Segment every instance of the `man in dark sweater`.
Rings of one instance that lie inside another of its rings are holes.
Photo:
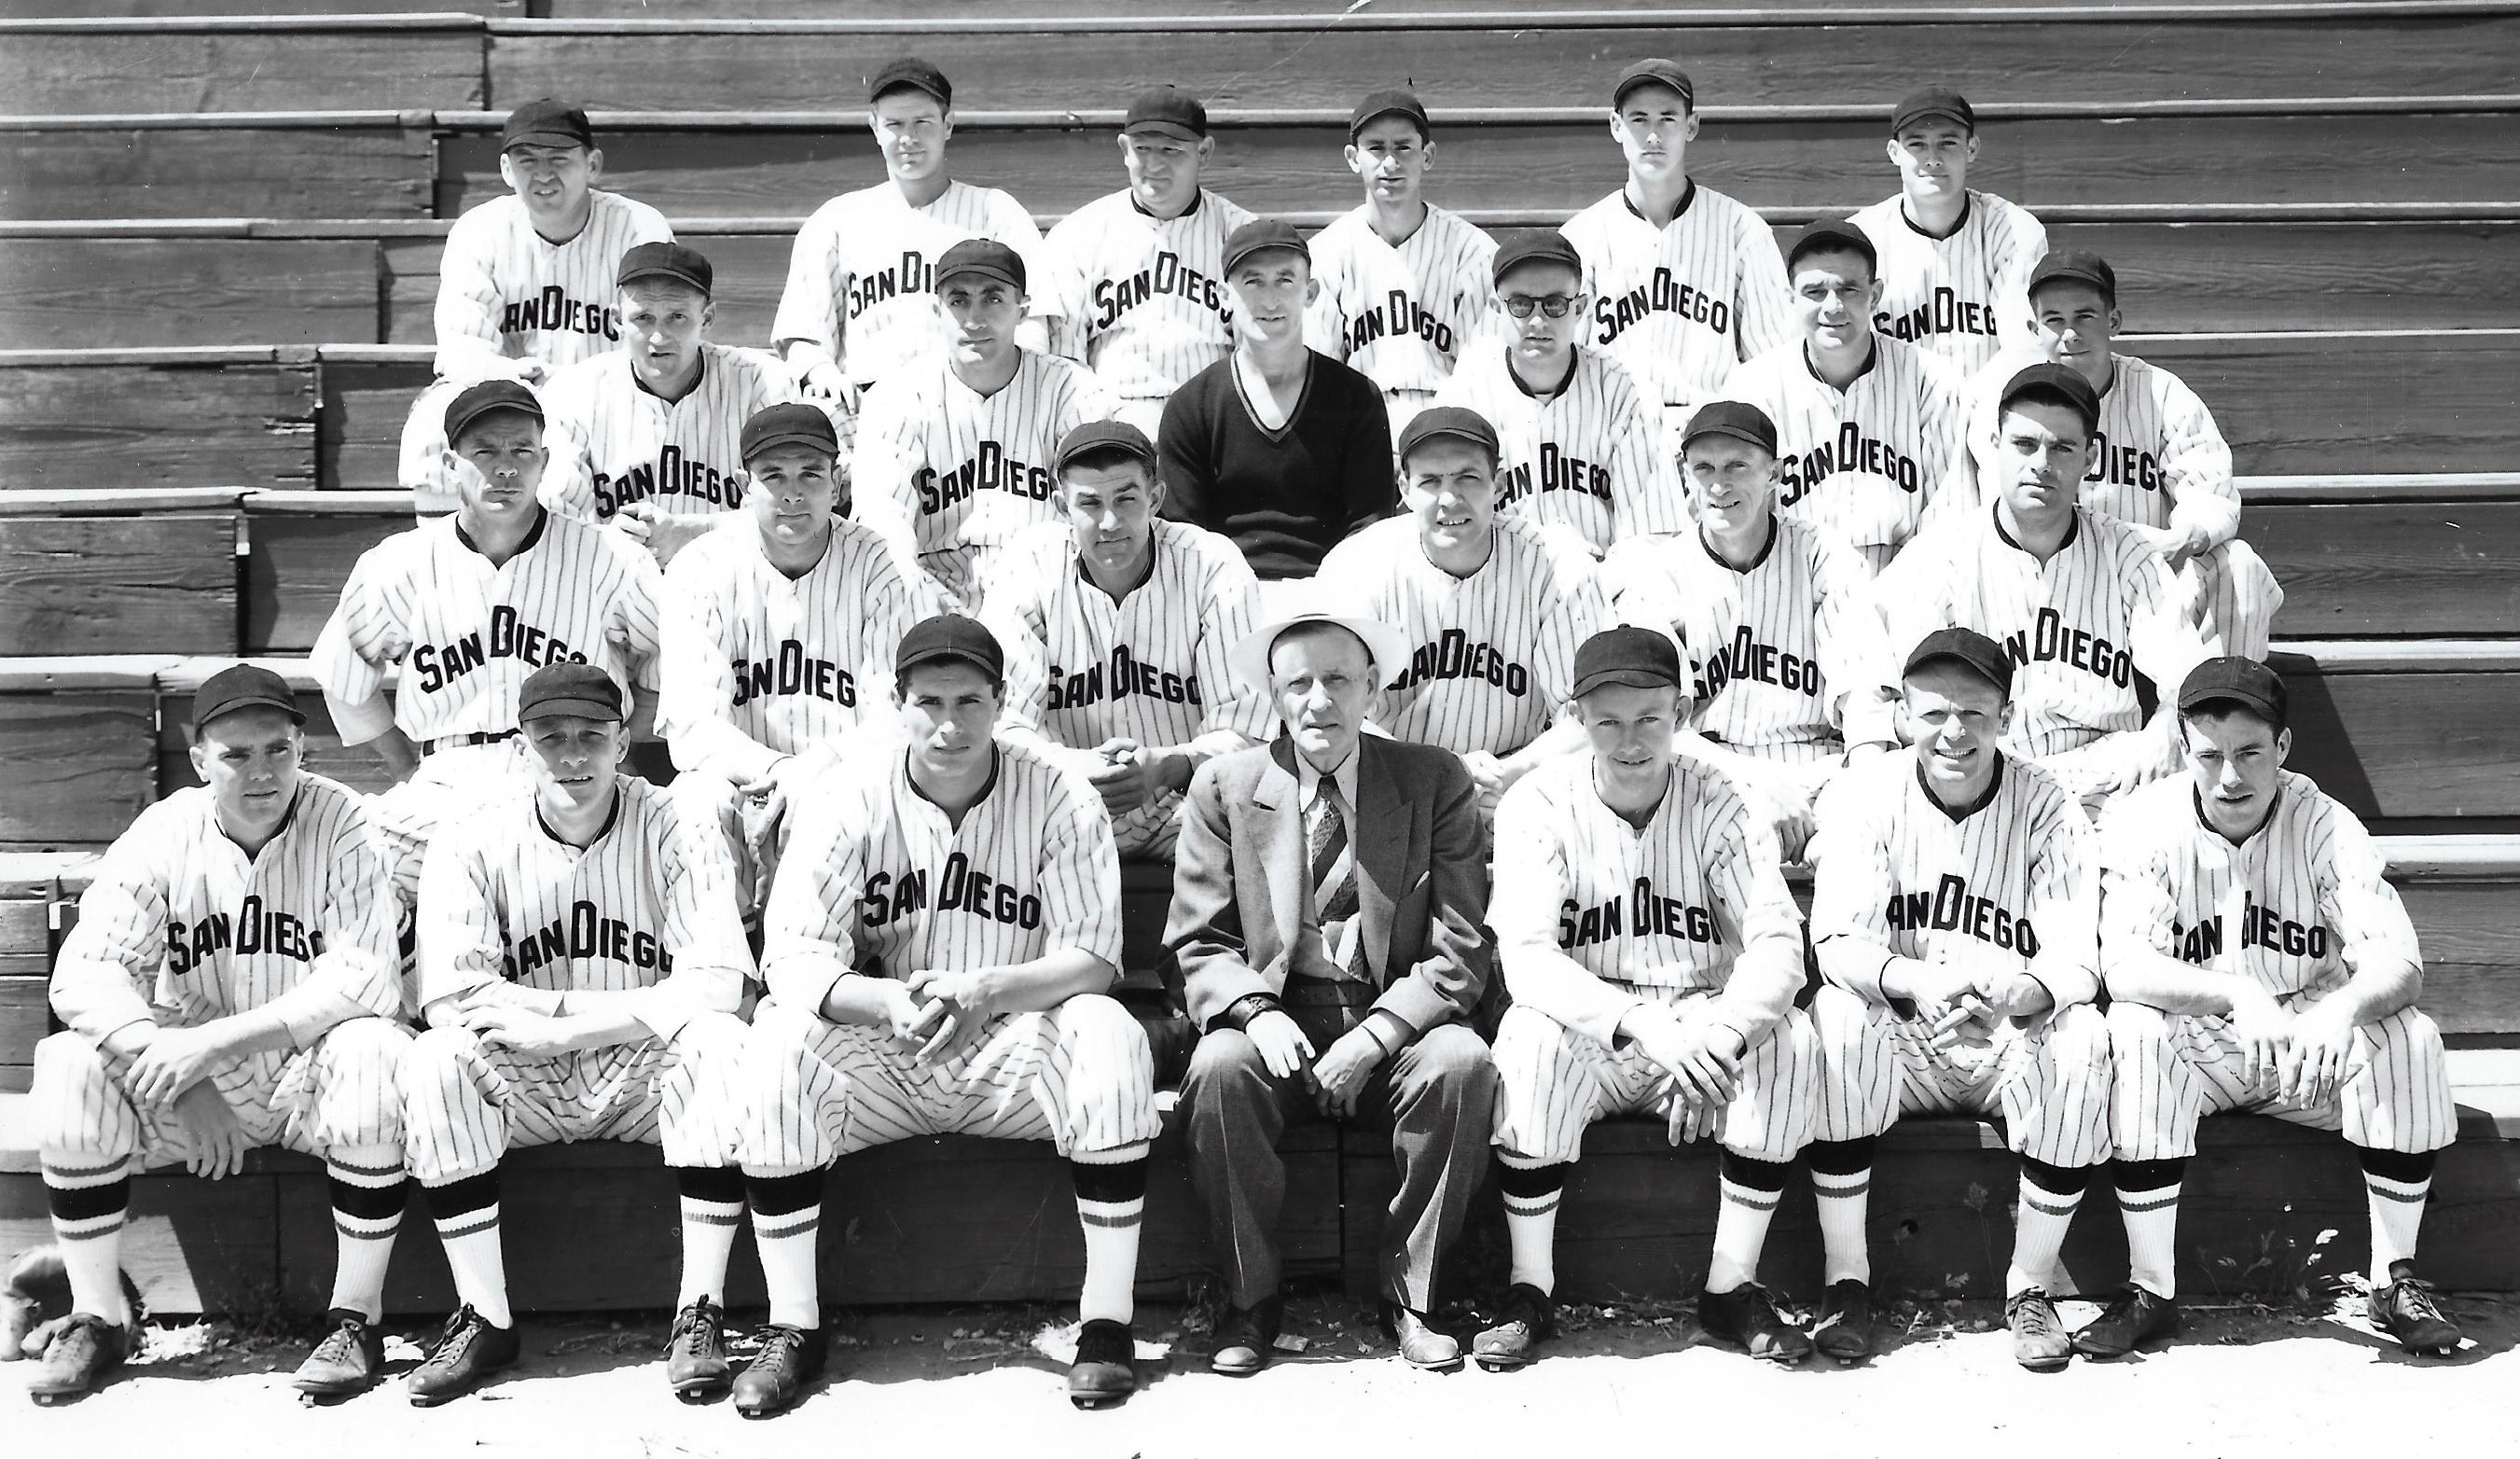
[[[1318,292],[1306,245],[1291,223],[1262,218],[1230,234],[1223,252],[1226,279],[1233,296],[1234,350],[1176,389],[1164,409],[1159,438],[1166,516],[1231,536],[1263,580],[1309,577],[1328,550],[1358,526],[1395,512],[1397,499],[1389,425],[1380,390],[1367,376],[1307,347],[1302,335],[1306,308]]]

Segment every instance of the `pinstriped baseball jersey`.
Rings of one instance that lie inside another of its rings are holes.
[[[504,982],[554,991],[642,992],[631,1006],[643,1024],[667,1038],[695,1012],[735,1010],[752,964],[740,920],[731,863],[715,825],[689,813],[665,790],[617,774],[614,816],[592,843],[580,849],[550,832],[534,796],[513,798],[442,829],[428,852],[418,898],[420,1005]]]
[[[739,782],[752,780],[780,756],[797,753],[885,712],[893,656],[918,611],[888,545],[873,528],[836,517],[825,553],[803,576],[791,579],[765,558],[758,529],[747,524],[711,532],[680,552],[665,572],[658,725],[680,769],[701,771]]]
[[[211,792],[201,786],[178,791],[145,809],[108,853],[79,904],[79,920],[58,954],[51,983],[52,1005],[70,1027],[95,1039],[141,1019],[171,1026],[195,1026],[263,1006],[312,981],[385,1019],[403,1015],[393,899],[382,851],[375,840],[361,796],[332,780],[308,774],[274,838],[250,857],[219,828]]]
[[[1435,404],[1463,406],[1479,412],[1498,432],[1507,509],[1540,523],[1563,524],[1583,537],[1597,556],[1622,534],[1674,532],[1688,527],[1687,502],[1659,459],[1659,411],[1642,397],[1629,371],[1607,352],[1576,347],[1571,372],[1553,395],[1539,398],[1512,374],[1505,342],[1481,341],[1472,344],[1435,394]]]
[[[1735,365],[1790,339],[1788,289],[1782,258],[1770,227],[1746,205],[1693,182],[1671,225],[1657,229],[1641,214],[1624,191],[1611,195],[1570,219],[1561,229],[1585,261],[1583,288],[1592,300],[1594,344],[1609,349],[1627,366],[1649,400],[1686,410],[1715,396]]]
[[[960,971],[1030,961],[1059,949],[1080,949],[1117,968],[1121,959],[1119,873],[1109,821],[1097,796],[1034,751],[1000,742],[991,781],[956,827],[910,780],[907,751],[854,760],[802,814],[766,910],[763,977],[775,1000],[799,1010],[820,1010],[837,977],[856,971],[900,979],[920,969]]]
[[[1866,570],[1840,541],[1804,522],[1774,516],[1767,550],[1748,568],[1735,570],[1707,547],[1701,533],[1620,540],[1603,560],[1600,575],[1614,620],[1671,632],[1691,674],[1688,726],[1741,752],[1787,761],[1818,761],[1842,755],[1846,744],[1888,741],[1892,735],[1888,707],[1870,680],[1881,653]]]
[[[2204,822],[2188,776],[2153,782],[2112,801],[2101,822],[2097,845],[2104,887],[2101,935],[2104,960],[2144,951],[2245,975],[2275,996],[2331,991],[2361,968],[2400,963],[2422,966],[2416,935],[2397,890],[2385,879],[2385,862],[2362,822],[2303,774],[2284,771],[2268,821],[2237,845]]]
[[[496,198],[464,213],[450,229],[442,257],[434,317],[436,375],[465,380],[507,375],[493,360],[533,358],[564,366],[610,351],[619,339],[615,281],[621,257],[635,245],[674,240],[671,228],[656,208],[615,194],[593,189],[588,222],[573,239],[556,244],[540,236],[518,197]]]
[[[327,692],[344,703],[366,703],[382,689],[386,665],[403,666],[393,695],[395,726],[417,744],[453,735],[515,731],[518,692],[533,669],[558,661],[597,662],[628,690],[655,687],[660,574],[646,548],[616,532],[547,512],[516,554],[496,568],[470,542],[456,516],[428,521],[363,552],[344,585],[339,605],[319,636],[309,664]]]
[[[1936,240],[1917,229],[1908,218],[1901,195],[1857,211],[1850,219],[1876,245],[1883,295],[1874,316],[1876,330],[1951,359],[1964,372],[1976,370],[2002,349],[2029,342],[2032,333],[2026,284],[2048,245],[2044,225],[2025,209],[1999,197],[1969,189],[1958,227],[1948,237]]]
[[[1310,346],[1370,376],[1384,391],[1434,391],[1453,373],[1461,356],[1488,327],[1496,241],[1456,214],[1430,205],[1419,227],[1398,246],[1389,245],[1372,229],[1368,208],[1363,205],[1335,219],[1307,242],[1321,296],[1307,313],[1307,340]]]
[[[898,372],[943,354],[950,337],[934,303],[933,268],[946,251],[967,239],[985,238],[1005,244],[1025,257],[1029,277],[1041,278],[1041,236],[1024,207],[1008,192],[952,181],[934,202],[913,208],[890,180],[833,198],[811,213],[797,236],[771,337],[774,341],[808,340],[833,355],[858,386],[892,380]]]
[[[1570,547],[1559,550],[1531,523],[1499,516],[1488,562],[1466,578],[1457,578],[1427,559],[1415,516],[1386,519],[1355,533],[1328,554],[1319,574],[1370,617],[1394,625],[1412,646],[1412,662],[1387,671],[1376,719],[1393,737],[1454,751],[1513,753],[1547,730],[1572,693],[1574,653],[1608,617],[1591,563]]]
[[[627,352],[614,352],[557,372],[542,393],[549,420],[551,462],[538,495],[547,507],[568,516],[607,522],[632,502],[649,501],[679,515],[712,515],[741,507],[743,488],[731,478],[742,469],[741,438],[744,422],[762,408],[793,399],[793,384],[785,369],[762,352],[702,342],[700,377],[685,396],[669,402],[639,382]]]
[[[1918,531],[1938,494],[1955,479],[1963,493],[1969,485],[1961,437],[1966,416],[1960,382],[1947,362],[1918,348],[1876,336],[1872,357],[1865,371],[1842,391],[1817,376],[1800,340],[1764,354],[1735,371],[1725,394],[1764,409],[1778,429],[1781,477],[1776,503],[1780,509],[1838,535],[1859,550],[1875,571]]]
[[[1027,524],[1057,520],[1055,465],[1058,440],[1078,424],[1107,419],[1117,404],[1091,372],[1066,359],[1025,350],[1010,383],[985,397],[968,387],[941,360],[905,374],[865,399],[851,482],[862,512],[889,505],[895,518],[908,522],[922,570],[960,597],[970,586],[971,549],[999,546]]]
[[[1231,346],[1231,296],[1222,274],[1223,241],[1254,214],[1204,188],[1190,210],[1171,220],[1158,220],[1140,208],[1126,189],[1095,200],[1054,226],[1044,245],[1051,286],[1040,290],[1036,312],[1057,316],[1054,338],[1058,352],[1088,364],[1115,395],[1125,400],[1162,400],[1196,373],[1224,358]]]
[[[1257,741],[1268,733],[1273,707],[1233,673],[1227,655],[1258,626],[1258,581],[1230,537],[1160,518],[1151,524],[1153,560],[1147,578],[1118,602],[1085,576],[1074,529],[1060,523],[1028,528],[993,566],[981,616],[1007,651],[1008,697],[1001,728],[1024,727],[1070,748],[1089,750],[1116,737],[1148,747],[1178,746],[1214,731],[1235,730]],[[1167,790],[1159,799],[1126,814],[1113,827],[1118,844],[1139,845],[1172,815],[1181,794]]]
[[[2206,404],[2175,374],[2132,355],[2113,354],[2113,377],[2100,397],[2100,458],[2084,481],[2079,500],[2090,511],[2157,529],[2201,515],[2217,527],[2216,541],[2228,540],[2235,530],[2241,504],[2229,447]],[[2014,352],[1998,360],[1972,382],[1969,440],[1982,471],[1992,465],[2000,448],[1998,403],[2003,385],[2020,369],[2043,356]]]
[[[2097,988],[2096,872],[2088,818],[2073,798],[2045,769],[2002,756],[1983,799],[1956,816],[1927,791],[1916,750],[1910,749],[1857,763],[1833,780],[1815,842],[1816,877],[1811,928],[1815,947],[1840,936],[1881,945],[1897,956],[1925,961],[2021,966],[2038,978],[2061,1008],[2090,1000]],[[1877,968],[1868,986],[1849,989],[1879,1001]]]
[[[2002,643],[2015,666],[2012,726],[2004,747],[2021,757],[2044,758],[2145,722],[2135,681],[2138,672],[2157,686],[2177,686],[2195,663],[2219,651],[2186,621],[2182,601],[2158,554],[2122,524],[2078,509],[2066,541],[2045,564],[2015,543],[1997,519],[2001,504],[1941,523],[1918,536],[1874,585],[1892,657],[1883,683],[1896,682],[1896,662],[1929,632],[1949,625],[1972,628]]]

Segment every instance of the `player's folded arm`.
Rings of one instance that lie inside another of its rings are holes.
[[[1568,892],[1563,841],[1544,816],[1538,786],[1527,782],[1508,792],[1499,804],[1496,822],[1499,868],[1487,921],[1497,940],[1497,963],[1515,1005],[1528,1008],[1607,1047],[1616,1041],[1621,1021],[1647,1001],[1620,984],[1597,977],[1570,958],[1557,944],[1558,920]]]

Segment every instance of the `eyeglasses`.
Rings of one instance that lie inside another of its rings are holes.
[[[1529,319],[1536,308],[1545,316],[1552,319],[1564,317],[1579,301],[1581,295],[1553,295],[1538,296],[1516,295],[1500,296],[1497,303],[1512,317],[1518,319]]]

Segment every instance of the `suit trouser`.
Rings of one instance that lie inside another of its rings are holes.
[[[1496,1076],[1487,1046],[1466,1025],[1449,1024],[1433,1027],[1380,1065],[1359,1095],[1357,1122],[1365,1128],[1388,1128],[1401,1184],[1386,1213],[1379,1250],[1381,1295],[1421,1312],[1430,1308],[1437,1257],[1462,1229],[1469,1202],[1487,1172]],[[1212,1241],[1225,1266],[1232,1303],[1244,1308],[1278,1292],[1282,1267],[1276,1235],[1285,1190],[1284,1163],[1276,1147],[1286,1125],[1319,1117],[1312,1092],[1301,1077],[1280,1078],[1269,1072],[1253,1041],[1238,1030],[1219,1029],[1200,1038],[1182,1089],[1194,1183],[1208,1211]],[[1360,1022],[1368,1007],[1288,1007],[1318,1055]]]

